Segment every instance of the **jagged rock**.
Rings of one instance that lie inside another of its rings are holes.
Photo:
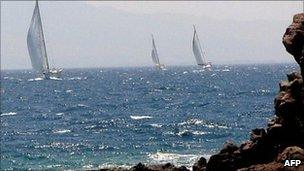
[[[147,166],[141,163],[136,164],[138,165],[131,167],[133,168],[128,169],[119,167],[115,167],[109,168],[99,169],[99,171],[189,171],[189,169],[188,169],[184,166],[179,167],[175,167],[173,164],[169,163],[164,164],[148,165]]]
[[[238,148],[236,145],[230,142],[229,142],[225,144],[223,148],[220,152],[221,153],[231,153],[237,150]]]
[[[294,160],[298,159],[302,161],[304,161],[304,150],[298,147],[294,146],[292,147],[287,147],[283,152],[278,155],[276,160],[272,162],[265,164],[258,164],[254,165],[244,168],[238,169],[238,171],[303,171],[304,167],[304,165],[303,164],[297,167],[284,167],[285,160]]]
[[[296,79],[302,79],[301,73],[300,75],[298,72],[294,72],[290,74],[287,74],[288,81],[291,82],[295,80]]]
[[[112,168],[107,168],[99,169],[96,171],[128,171],[128,169],[120,167],[110,167]],[[90,171],[94,171],[96,169],[90,169]]]
[[[280,91],[278,95],[276,97],[274,102],[275,106],[275,113],[281,121],[280,124],[282,124],[285,128],[289,130],[289,132],[303,130],[304,126],[304,86],[302,76],[298,73],[295,72],[287,75],[288,79],[288,82],[284,82],[280,84]]]
[[[236,166],[237,160],[236,162],[237,157],[230,153],[225,153],[223,154],[219,153],[221,154],[216,154],[210,157],[210,158],[206,166],[206,171],[218,171],[222,170],[229,171],[235,171],[237,168],[237,164]]]
[[[275,113],[277,116],[281,116],[281,117],[285,118],[289,117],[289,113],[291,113],[293,114],[295,110],[297,110],[296,102],[292,95],[292,94],[286,92],[282,92],[276,97],[275,102],[275,109],[276,109]]]
[[[129,171],[189,171],[185,166],[177,167],[176,168],[173,164],[169,163],[164,164],[150,165],[147,166],[141,163],[138,164],[130,169]]]
[[[256,129],[252,130],[252,131],[250,135],[250,140],[254,142],[258,141],[265,137],[266,133],[267,132],[263,129]]]
[[[138,163],[138,164],[130,169],[130,171],[140,171],[148,169],[147,168],[144,164],[140,163]]]
[[[304,73],[304,13],[299,13],[301,14],[296,14],[293,18],[293,23],[287,28],[285,33],[283,37],[283,43],[287,51],[288,52],[293,55],[296,61],[300,66],[302,74],[303,77]]]
[[[239,169],[236,171],[286,171],[288,170],[284,170],[284,168],[283,164],[274,162],[270,162],[272,163],[265,164],[261,164],[253,165],[249,167]]]
[[[278,156],[276,160],[276,161],[280,163],[284,163],[286,159],[287,160],[297,160],[295,159],[299,160],[304,161],[304,150],[302,148],[295,146],[291,146],[293,147],[288,147],[280,154]]]
[[[203,157],[202,157],[193,165],[192,170],[195,171],[205,171],[206,169],[207,160]]]

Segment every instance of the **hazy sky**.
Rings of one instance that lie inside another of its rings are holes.
[[[270,63],[293,62],[292,58],[285,50],[281,42],[282,36],[286,28],[291,23],[293,14],[302,12],[302,1],[275,2],[223,1],[210,2],[204,1],[170,2],[162,1],[154,2],[150,1],[130,2],[115,1],[117,2],[81,1],[72,2],[66,1],[39,1],[48,53],[51,65],[66,68],[132,66],[148,66],[153,64],[150,56],[151,48],[151,41],[150,34],[153,33],[159,53],[160,61],[166,65],[194,65],[195,61],[191,48],[191,41],[193,32],[192,25],[196,25],[200,39],[209,60],[216,64],[253,63]],[[20,69],[31,68],[30,60],[27,49],[26,38],[35,2],[30,0],[25,2],[19,1],[1,1],[1,69]]]

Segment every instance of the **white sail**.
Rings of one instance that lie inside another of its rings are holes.
[[[198,65],[207,65],[207,62],[203,54],[203,52],[201,48],[200,41],[199,41],[197,33],[195,27],[194,28],[194,32],[192,44],[193,52]]]
[[[151,54],[152,60],[155,64],[156,65],[160,65],[160,63],[159,59],[158,54],[155,43],[153,36],[152,34],[152,50]]]
[[[42,24],[40,14],[38,3],[38,1],[37,0],[31,21],[31,23],[28,32],[27,38],[27,42],[29,54],[30,56],[33,69],[41,73],[49,70],[49,67],[47,55],[45,43],[43,32]]]

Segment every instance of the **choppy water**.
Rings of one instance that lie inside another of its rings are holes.
[[[248,133],[252,128],[265,126],[267,120],[273,116],[273,99],[278,90],[278,81],[286,79],[285,74],[297,69],[294,65],[255,65],[215,66],[213,71],[202,71],[195,67],[170,67],[165,71],[158,71],[153,68],[119,68],[76,70],[65,70],[62,80],[45,80],[35,79],[35,75],[27,71],[1,71],[1,169],[19,168],[23,169],[30,168],[35,169],[58,168],[72,169],[79,168],[93,168],[116,165],[130,166],[139,163],[173,162],[173,164],[191,166],[199,156],[207,157],[216,152],[227,140],[236,142],[240,142],[248,138]]]

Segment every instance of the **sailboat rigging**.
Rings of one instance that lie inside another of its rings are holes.
[[[192,43],[192,47],[194,56],[198,65],[203,67],[204,69],[206,68],[210,69],[212,67],[211,62],[207,62],[206,56],[205,55],[202,50],[201,46],[197,33],[195,26],[193,24],[194,32]]]
[[[50,69],[47,53],[46,48],[45,41],[42,24],[41,17],[39,9],[38,1],[36,1],[35,7],[33,13],[33,14],[28,32],[27,39],[27,43],[29,54],[31,61],[32,67],[39,75],[44,77],[45,79],[49,79],[52,77],[59,78],[63,69],[55,69],[57,68]]]
[[[161,70],[165,69],[165,65],[164,65],[160,63],[158,54],[155,43],[153,35],[151,33],[152,41],[152,49],[151,54],[152,60],[154,63],[157,69],[163,69]]]

